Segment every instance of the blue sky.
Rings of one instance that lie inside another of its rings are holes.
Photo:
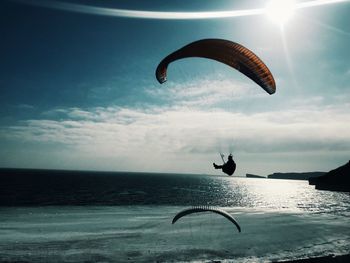
[[[271,20],[266,14],[254,14],[253,10],[263,10],[269,1],[129,1],[81,1],[1,1],[0,6],[0,87],[1,91],[0,130],[0,167],[23,167],[64,169],[141,171],[156,172],[219,173],[212,169],[212,162],[220,162],[219,152],[227,153],[232,152],[237,163],[237,174],[254,173],[263,175],[279,171],[328,171],[350,160],[350,50],[350,1],[299,1],[296,6],[312,5],[306,8],[297,8],[293,14],[283,25]],[[155,69],[162,58],[171,52],[191,42],[203,38],[223,38],[243,44],[259,56],[270,69],[276,80],[277,90],[274,95],[269,95],[248,78],[224,65],[214,61],[196,58],[177,61],[169,66],[167,83],[160,85],[155,78]],[[180,19],[191,11],[199,17],[218,10],[217,17],[224,11],[233,11],[230,18]],[[166,18],[182,12],[178,19],[159,19],[160,12],[166,12]],[[143,17],[121,17],[126,11],[126,16],[138,15]],[[242,10],[246,10],[250,15],[240,15]],[[146,13],[157,18],[144,18]]]

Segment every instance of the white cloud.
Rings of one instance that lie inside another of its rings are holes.
[[[75,108],[60,110],[66,116],[57,120],[27,120],[17,125],[5,128],[1,132],[2,137],[28,142],[35,142],[39,144],[52,144],[70,147],[67,153],[82,160],[91,160],[84,165],[97,166],[107,160],[121,160],[114,164],[109,163],[110,167],[121,170],[153,170],[163,169],[167,171],[203,171],[199,159],[206,162],[221,149],[226,152],[233,148],[235,155],[265,156],[269,154],[275,156],[286,154],[318,154],[326,152],[341,153],[347,156],[350,152],[350,113],[342,107],[335,106],[322,108],[299,107],[295,109],[276,112],[268,112],[247,114],[230,112],[219,110],[203,110],[184,106],[151,108],[146,110],[120,107],[100,107],[87,110]],[[196,161],[189,161],[190,157]],[[133,156],[138,156],[136,161]]]
[[[242,98],[246,99],[250,97],[258,97],[267,96],[263,90],[258,87],[255,83],[251,83],[247,84],[222,77],[216,75],[215,77],[209,77],[205,79],[187,82],[179,84],[170,81],[159,88],[151,88],[146,90],[146,93],[152,96],[170,103],[173,105],[190,106],[195,106],[199,107],[204,106],[212,106],[224,102],[241,100]]]

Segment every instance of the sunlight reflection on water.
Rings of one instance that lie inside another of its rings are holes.
[[[291,180],[240,178],[231,181],[230,178],[221,178],[225,201],[228,206],[232,206],[235,202],[237,206],[250,207],[293,210],[297,211],[324,212],[350,212],[350,197],[349,193],[316,190],[314,186],[310,186],[307,181]]]
[[[346,193],[316,190],[314,186],[310,186],[307,181],[295,180],[263,179],[204,175],[127,173],[123,172],[107,174],[96,172],[28,171],[22,172],[14,171],[16,173],[0,175],[0,206],[31,206],[64,205],[153,205],[189,206],[206,205],[225,207],[239,207],[265,209],[317,212],[350,214],[350,194]]]

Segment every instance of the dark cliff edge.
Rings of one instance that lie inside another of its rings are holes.
[[[293,172],[289,173],[274,173],[267,176],[270,179],[280,179],[299,180],[307,180],[310,178],[318,177],[323,175],[327,173],[325,172],[304,172],[300,173]]]
[[[324,175],[319,177],[309,179],[309,184],[311,185],[315,185],[315,188],[319,190],[324,190],[339,191],[350,192],[350,160],[348,163],[335,169],[330,171]]]

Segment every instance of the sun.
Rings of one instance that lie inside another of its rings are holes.
[[[270,1],[269,1],[265,9],[265,12],[268,17],[274,22],[280,25],[284,25],[292,16],[294,12],[295,8],[295,1],[293,0],[272,0]]]

